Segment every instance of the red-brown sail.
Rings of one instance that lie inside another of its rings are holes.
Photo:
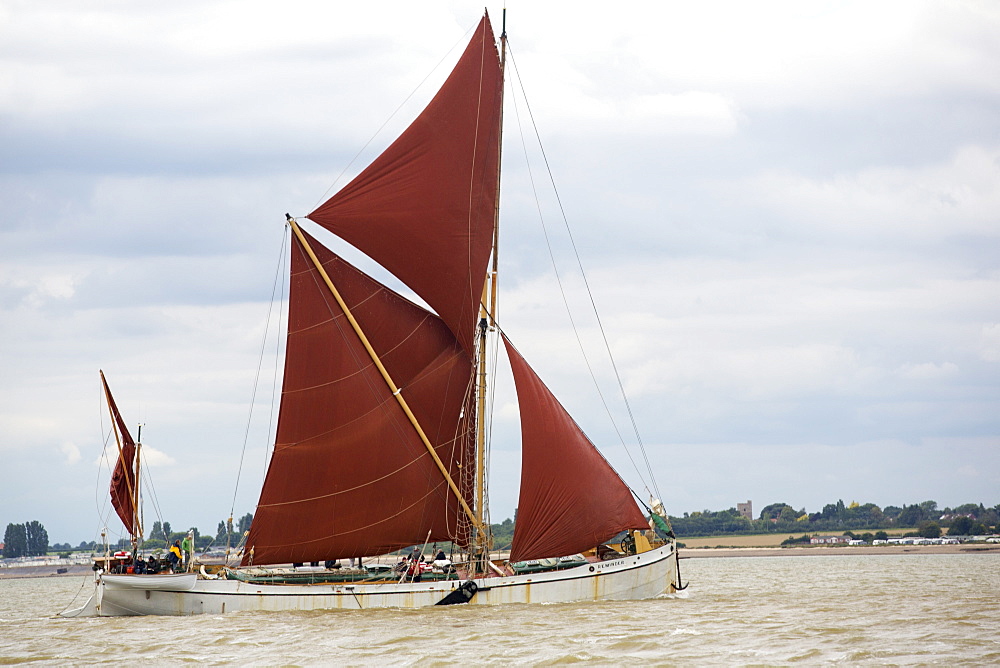
[[[366,169],[308,217],[366,253],[415,291],[447,324],[469,357],[473,356],[475,324],[493,237],[498,188],[502,77],[491,25],[485,15],[461,58],[439,92],[413,123]]]
[[[466,540],[460,505],[301,245],[295,239],[292,249],[289,319],[283,390],[274,452],[248,538],[243,563],[261,564],[314,561],[379,554],[430,540]],[[437,316],[408,301],[351,266],[307,235],[307,240],[395,382],[454,480],[460,480],[465,466],[471,473],[472,423],[462,418],[474,370],[455,338]]]
[[[570,555],[594,547],[628,528],[648,529],[647,521],[634,500],[629,489],[505,336],[504,342],[513,373],[520,411],[522,438],[522,469],[518,510],[510,557],[514,561]]]
[[[102,371],[100,375],[109,408],[121,437],[120,445],[121,449],[112,476],[110,487],[112,506],[131,535],[135,531],[133,496],[136,483],[134,469],[134,462],[136,445],[127,428],[121,416]]]

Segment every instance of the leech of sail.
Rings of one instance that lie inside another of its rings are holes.
[[[498,120],[497,128],[496,187],[493,216],[494,220],[492,247],[492,267],[484,283],[483,292],[480,306],[480,320],[486,322],[489,327],[494,327],[497,319],[499,226],[500,206],[500,191],[503,121],[503,102],[506,47],[506,33],[504,29],[500,37],[501,50],[499,68],[499,102],[497,106]],[[480,332],[478,345],[479,363],[479,381],[477,405],[476,482],[476,494],[475,499],[477,516],[480,523],[485,526],[487,521],[486,512],[486,404],[488,387],[487,376],[487,350],[486,331],[485,326]],[[493,537],[488,534],[483,536],[484,543],[490,543]],[[492,549],[491,543],[482,545],[488,551]],[[504,8],[504,26],[506,10]]]
[[[466,514],[480,532],[485,536],[485,530],[475,513],[469,506],[408,405],[399,388],[397,387],[358,323],[311,247],[294,218],[288,216],[288,222],[295,235],[345,315],[353,330],[362,344],[405,414]]]

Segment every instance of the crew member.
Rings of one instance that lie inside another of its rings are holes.
[[[175,540],[173,545],[169,548],[168,559],[172,570],[178,570],[178,566],[182,558],[180,542],[179,540]]]

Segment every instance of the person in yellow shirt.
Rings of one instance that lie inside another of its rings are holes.
[[[172,569],[173,570],[177,570],[182,558],[182,555],[179,540],[175,540],[174,544],[170,546],[168,554],[168,560]]]

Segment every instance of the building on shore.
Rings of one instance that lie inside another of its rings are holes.
[[[737,512],[743,517],[749,520],[753,520],[752,502],[753,501],[749,500],[745,503],[737,503]]]

